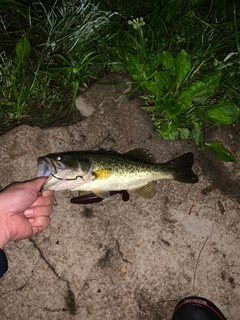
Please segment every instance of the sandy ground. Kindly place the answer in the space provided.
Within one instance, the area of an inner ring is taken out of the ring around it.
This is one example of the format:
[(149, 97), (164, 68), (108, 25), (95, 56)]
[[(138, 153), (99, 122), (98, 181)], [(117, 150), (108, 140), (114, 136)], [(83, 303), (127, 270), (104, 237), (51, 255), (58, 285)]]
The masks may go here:
[[(228, 319), (240, 319), (240, 255), (239, 251), (240, 243), (239, 234), (240, 220), (239, 211), (240, 189), (239, 174), (240, 143), (239, 136), (233, 129), (225, 127), (213, 130), (208, 135), (210, 140), (219, 139), (234, 153), (237, 159), (237, 163), (223, 163), (214, 158), (210, 152), (199, 152), (191, 141), (165, 142), (153, 132), (151, 121), (138, 106), (142, 103), (137, 97), (120, 94), (114, 87), (95, 84), (78, 99), (79, 108), (85, 112), (86, 119), (74, 125), (42, 130), (36, 127), (21, 126), (0, 137), (0, 150), (1, 172), (0, 189), (14, 181), (21, 181), (34, 178), (37, 172), (37, 157), (53, 152), (59, 152), (73, 150), (87, 150), (110, 149), (122, 153), (137, 148), (147, 149), (153, 154), (157, 162), (163, 162), (189, 151), (193, 152), (195, 157), (194, 171), (199, 175), (199, 183), (192, 185), (169, 181), (160, 181), (157, 185), (157, 194), (152, 200), (146, 200), (131, 192), (129, 202), (122, 202), (120, 194), (98, 204), (79, 205), (70, 203), (70, 199), (78, 194), (68, 191), (56, 192), (54, 210), (50, 227), (41, 233), (30, 239), (10, 243), (5, 247), (9, 262), (9, 271), (0, 281), (0, 316), (2, 320), (40, 319), (49, 320), (65, 319), (148, 320), (170, 320), (174, 307), (179, 299), (188, 295), (196, 295), (203, 296), (213, 301), (222, 311)], [(103, 81), (114, 80), (109, 77)]]

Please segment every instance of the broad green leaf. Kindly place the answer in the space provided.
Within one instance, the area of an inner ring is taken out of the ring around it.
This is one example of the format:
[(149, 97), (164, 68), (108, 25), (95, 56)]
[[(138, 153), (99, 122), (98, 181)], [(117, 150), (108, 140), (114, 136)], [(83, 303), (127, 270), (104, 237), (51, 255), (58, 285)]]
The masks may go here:
[(202, 77), (201, 79), (194, 82), (186, 89), (183, 89), (191, 93), (193, 101), (198, 102), (203, 100), (209, 97), (214, 94), (215, 90), (218, 88), (220, 80), (221, 80), (222, 74), (220, 71), (215, 71), (217, 72), (212, 72), (212, 73)]
[(169, 70), (173, 68), (174, 64), (174, 58), (170, 51), (166, 50), (164, 50), (160, 52), (157, 57), (157, 64), (162, 66), (167, 70)]
[(137, 68), (136, 65), (140, 63), (138, 56), (134, 55), (130, 52), (126, 52), (125, 58), (126, 58), (127, 69), (133, 77), (135, 80), (139, 81), (139, 73)]
[(208, 121), (212, 124), (216, 125), (223, 124), (230, 125), (232, 122), (231, 118), (222, 110), (218, 108), (214, 107), (207, 111), (206, 114), (210, 117), (211, 121)]
[(135, 80), (141, 81), (148, 80), (149, 74), (148, 76), (149, 72), (149, 66), (146, 64), (139, 64), (141, 63), (135, 65), (136, 76), (137, 74), (138, 79)]
[(153, 80), (148, 80), (146, 81), (142, 81), (140, 85), (143, 89), (145, 87), (147, 89), (153, 94), (156, 96), (158, 96), (159, 90), (161, 90), (161, 88), (159, 88)]
[(16, 55), (16, 56), (18, 63), (22, 63), (29, 55), (31, 51), (31, 46), (29, 41), (26, 36), (26, 34), (24, 34), (24, 35), (17, 43), (15, 47)]
[(186, 128), (178, 128), (178, 132), (179, 132), (181, 140), (182, 139), (188, 139), (190, 135), (190, 130)]
[(178, 84), (178, 88), (182, 83), (189, 75), (191, 71), (191, 59), (189, 54), (183, 49), (178, 53), (178, 54), (175, 59), (175, 72)]
[(218, 88), (220, 80), (221, 80), (222, 76), (222, 72), (220, 71), (215, 71), (209, 74), (204, 76), (201, 80), (201, 81), (205, 83), (206, 86), (211, 86), (215, 91)]
[(234, 103), (228, 102), (224, 102), (214, 106), (205, 113), (210, 117), (213, 124), (217, 125), (222, 124), (226, 124), (228, 125), (235, 121), (240, 120), (240, 108), (236, 105)]
[(181, 113), (181, 104), (180, 106), (174, 98), (168, 98), (168, 100), (167, 98), (165, 102), (166, 110), (166, 115), (167, 115), (169, 119), (173, 119), (174, 118), (180, 113)]
[(182, 106), (182, 110), (185, 110), (190, 108), (192, 104), (192, 97), (189, 91), (185, 90), (184, 91), (180, 91), (178, 96), (178, 100), (179, 104), (183, 105)]
[(182, 92), (181, 94), (178, 98), (178, 100), (177, 100), (173, 98), (169, 98), (167, 99), (165, 104), (166, 106), (166, 113), (169, 119), (175, 118), (177, 116), (181, 114), (182, 117), (186, 116), (185, 115), (185, 111), (190, 108), (192, 102), (190, 94), (185, 92), (184, 95)]
[(148, 80), (149, 68), (149, 64), (147, 63), (141, 63), (140, 58), (139, 59), (138, 55), (135, 55), (130, 52), (126, 52), (125, 56), (126, 58), (127, 68), (130, 73), (136, 81), (140, 81), (139, 82)]
[(193, 82), (189, 87), (182, 89), (186, 91), (187, 91), (193, 96), (198, 95), (202, 95), (202, 91), (203, 92), (207, 89), (208, 89), (204, 82), (200, 80)]
[(201, 124), (197, 122), (193, 122), (193, 129), (191, 131), (190, 136), (192, 140), (196, 143), (201, 151), (205, 150), (204, 149), (205, 143), (205, 134), (203, 134), (202, 129), (202, 128)]
[(206, 145), (210, 150), (214, 152), (215, 156), (220, 160), (227, 162), (235, 162), (236, 160), (232, 153), (227, 149), (225, 148), (221, 142), (217, 141), (212, 141), (214, 142), (206, 143)]
[(173, 84), (168, 72), (169, 71), (160, 71), (155, 74), (155, 78), (156, 86), (159, 87), (166, 93), (170, 90)]

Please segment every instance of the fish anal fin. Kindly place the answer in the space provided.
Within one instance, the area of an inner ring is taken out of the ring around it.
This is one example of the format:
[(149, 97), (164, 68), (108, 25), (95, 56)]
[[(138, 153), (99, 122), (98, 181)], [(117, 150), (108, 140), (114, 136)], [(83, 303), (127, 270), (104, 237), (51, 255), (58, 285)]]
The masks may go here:
[(97, 169), (99, 170), (95, 170), (93, 173), (93, 174), (95, 177), (94, 181), (96, 179), (106, 179), (110, 177), (112, 173), (112, 170), (110, 169)]
[(142, 187), (138, 188), (139, 189), (134, 189), (134, 193), (135, 192), (142, 197), (147, 199), (151, 199), (155, 195), (156, 191), (155, 187), (152, 182), (151, 182), (147, 184)]
[(139, 148), (137, 149), (131, 150), (128, 152), (123, 155), (125, 155), (134, 160), (140, 161), (144, 162), (155, 163), (155, 159), (153, 155), (149, 153), (150, 152), (146, 149), (143, 149)]
[(102, 198), (108, 198), (110, 197), (110, 193), (109, 191), (99, 190), (93, 190), (91, 191), (99, 197)]
[(90, 191), (78, 191), (79, 197), (82, 196), (87, 195), (93, 193)]

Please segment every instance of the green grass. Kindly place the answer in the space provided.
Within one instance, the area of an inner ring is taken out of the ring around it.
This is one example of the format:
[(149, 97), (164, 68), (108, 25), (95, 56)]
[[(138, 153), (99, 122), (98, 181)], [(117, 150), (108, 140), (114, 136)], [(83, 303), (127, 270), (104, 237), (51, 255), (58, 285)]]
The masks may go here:
[(0, 120), (2, 124), (1, 129), (2, 133), (13, 126), (22, 123), (48, 124), (61, 115), (68, 115), (72, 112), (76, 95), (79, 87), (86, 87), (91, 77), (95, 76), (104, 65), (103, 60), (98, 52), (99, 39), (95, 32), (95, 27), (100, 31), (110, 23), (110, 14), (101, 10), (95, 5), (86, 0), (82, 1), (73, 1), (63, 0), (52, 3), (45, 1), (30, 2), (5, 1), (0, 4), (1, 16), (1, 25), (0, 29), (3, 46), (0, 55)]
[(128, 1), (113, 0), (97, 1), (71, 1), (65, 0), (55, 1), (52, 5), (51, 1), (12, 1), (1, 1), (0, 8), (1, 18), (0, 30), (3, 47), (0, 53), (0, 109), (1, 133), (20, 123), (32, 123), (45, 126), (60, 117), (68, 117), (75, 112), (75, 99), (81, 87), (85, 88), (107, 68), (108, 72), (129, 72), (134, 79), (135, 89), (139, 89), (144, 103), (142, 107), (152, 119), (156, 132), (165, 139), (192, 139), (201, 151), (208, 148), (214, 152), (219, 159), (226, 161), (235, 161), (234, 156), (218, 141), (208, 141), (207, 133), (209, 128), (223, 124), (237, 126), (240, 119), (240, 107), (239, 103), (240, 91), (240, 6), (237, 1), (173, 0), (157, 0), (141, 1), (141, 7), (138, 0)]

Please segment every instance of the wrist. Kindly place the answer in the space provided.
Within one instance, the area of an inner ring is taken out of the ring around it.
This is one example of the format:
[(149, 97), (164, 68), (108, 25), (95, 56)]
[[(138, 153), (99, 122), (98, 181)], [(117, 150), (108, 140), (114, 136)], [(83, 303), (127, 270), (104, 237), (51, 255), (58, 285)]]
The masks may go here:
[(1, 249), (3, 250), (8, 242), (8, 240), (5, 234), (2, 230), (1, 226), (1, 222), (0, 225), (0, 231), (1, 229), (0, 234), (0, 249)]
[(7, 230), (7, 225), (6, 216), (0, 212), (0, 249), (2, 249), (2, 251), (8, 242), (9, 240), (9, 238)]
[(7, 209), (4, 206), (5, 201), (4, 200), (3, 194), (4, 193), (0, 192), (0, 249), (2, 249), (2, 251), (8, 242), (9, 240), (8, 221), (6, 220), (8, 219), (8, 215), (5, 210)]

